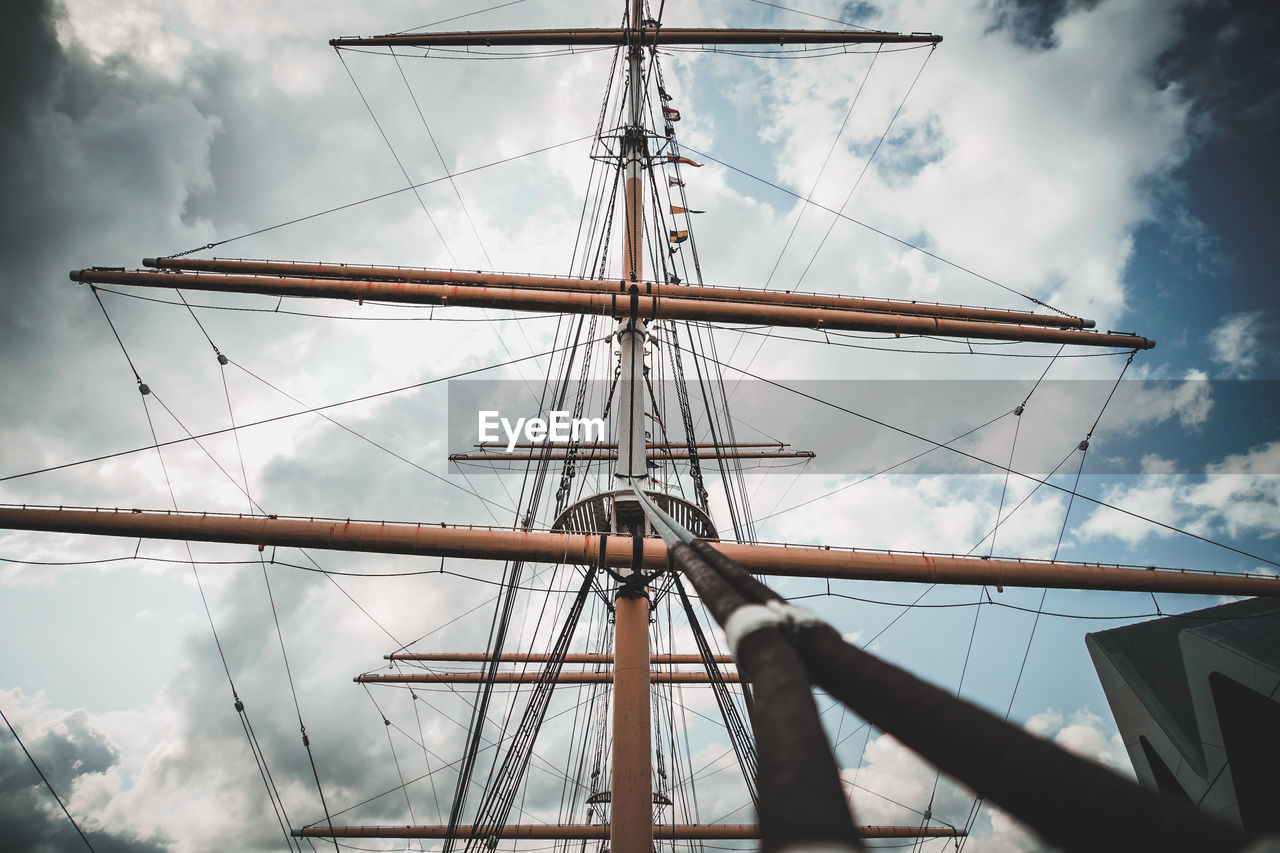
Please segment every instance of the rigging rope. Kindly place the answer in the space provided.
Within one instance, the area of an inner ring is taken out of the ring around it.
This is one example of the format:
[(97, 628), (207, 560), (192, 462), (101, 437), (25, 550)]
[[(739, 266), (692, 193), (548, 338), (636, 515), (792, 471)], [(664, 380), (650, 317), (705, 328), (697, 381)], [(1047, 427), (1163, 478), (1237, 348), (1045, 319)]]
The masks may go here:
[[(256, 764), (289, 849), (294, 850), (294, 842), (288, 830), (287, 812), (274, 781), (242, 700), (237, 691), (196, 564), (189, 540), (184, 545), (188, 558), (186, 562), (190, 566), (213, 639), (233, 697), (233, 705), (240, 720)], [(173, 507), (178, 512), (176, 497), (147, 402), (147, 397), (152, 395), (170, 416), (176, 418), (159, 397), (142, 380), (104, 304), (95, 289), (94, 295), (135, 378), (148, 427)]]
[[(566, 348), (562, 347), (526, 356), (522, 356), (440, 377), (315, 407), (305, 410), (261, 419), (239, 425), (236, 429), (241, 430), (370, 400), (477, 374), (507, 366), (548, 356)], [(231, 428), (223, 428), (147, 445), (29, 471), (0, 477), (0, 482), (7, 481), (111, 459), (232, 432)]]
[(210, 249), (233, 242), (351, 208), (418, 189), (495, 166), (504, 164), (535, 155), (592, 139), (592, 135), (585, 135), (570, 140), (545, 146), (520, 154), (507, 157), (478, 166), (454, 172), (446, 178), (436, 178), (340, 205), (235, 236), (182, 251), (167, 254), (166, 257), (179, 257)]
[(93, 846), (71, 814), (45, 774), (29, 751), (14, 727), (0, 708), (0, 717), (9, 729), (15, 740), (54, 798), (90, 852), (94, 853)]
[[(1112, 504), (1102, 499), (1075, 492), (1041, 478), (1015, 470), (1009, 469), (1012, 474), (1057, 491), (1072, 494), (1088, 502), (1205, 543), (1272, 566), (1280, 567), (1280, 561), (1267, 558), (1176, 526)], [(1002, 471), (1007, 469), (999, 463), (959, 449), (815, 396), (780, 382), (766, 378), (730, 364), (722, 363), (723, 366), (765, 383), (893, 431), (921, 441), (979, 463)]]
[[(941, 256), (905, 239), (897, 237), (871, 225), (834, 209), (813, 201), (808, 201), (811, 205), (918, 252), (946, 265), (1005, 290), (1031, 302), (1053, 311), (1063, 316), (1072, 316), (1067, 312), (1028, 294), (1024, 293), (958, 263)], [(803, 201), (805, 200), (799, 193), (721, 160), (705, 152), (690, 148), (697, 155), (778, 191)]]
[(392, 47), (388, 49), (394, 60), (407, 91), (444, 171), (449, 183), (490, 269), (495, 267), (468, 209), (463, 200), (455, 180), (450, 172), (448, 165), (422, 110), (421, 106), (412, 88), (396, 53)]
[[(871, 165), (919, 80), (934, 53), (935, 48), (931, 47), (911, 83), (862, 168), (840, 207), (841, 213), (846, 208)], [(838, 218), (833, 217), (826, 231), (794, 286), (798, 288), (807, 275), (817, 257), (832, 233)]]
[[(763, 288), (768, 290), (781, 261), (791, 243), (800, 222), (821, 181), (821, 179), (858, 102), (878, 58), (882, 45), (877, 45), (877, 49), (850, 104), (845, 116), (835, 136), (820, 168), (804, 200), (805, 204), (800, 207), (792, 223), (791, 229), (770, 271)], [(847, 196), (845, 203), (849, 202)], [(858, 180), (861, 181), (861, 173)], [(856, 189), (856, 181), (853, 189)], [(851, 190), (849, 196), (853, 195)], [(805, 270), (807, 274), (808, 265)]]
[[(427, 217), (439, 240), (455, 267), (459, 264), (457, 259), (434, 218), (427, 207), (418, 188), (409, 174), (351, 71), (340, 51), (335, 46), (335, 52), (370, 116), (407, 183), (407, 188), (412, 191), (422, 210)], [(453, 177), (446, 168), (446, 179), (453, 184)]]

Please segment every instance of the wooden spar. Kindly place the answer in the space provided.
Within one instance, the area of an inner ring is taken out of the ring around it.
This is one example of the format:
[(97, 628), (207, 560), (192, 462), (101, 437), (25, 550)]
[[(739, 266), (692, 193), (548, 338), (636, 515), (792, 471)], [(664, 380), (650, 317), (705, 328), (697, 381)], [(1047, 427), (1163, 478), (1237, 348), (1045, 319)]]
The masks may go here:
[[(627, 536), (589, 534), (420, 524), (161, 513), (126, 510), (76, 510), (0, 507), (0, 528), (118, 536), (219, 542), (429, 556), (591, 565), (628, 568), (632, 558), (632, 538)], [(1039, 587), (1254, 596), (1280, 596), (1280, 577), (1215, 573), (1166, 568), (954, 556), (785, 545), (718, 543), (717, 549), (752, 573), (780, 576), (999, 586)], [(650, 536), (643, 541), (643, 565), (648, 571), (667, 568), (667, 548), (661, 540)]]
[[(187, 257), (177, 258), (143, 258), (143, 266), (165, 270), (184, 270), (232, 274), (284, 276), (349, 280), (469, 285), (607, 293), (625, 293), (625, 283), (611, 280), (517, 274), (269, 261), (244, 261)], [(668, 284), (642, 280), (641, 292), (663, 298), (695, 298), (905, 314), (1076, 329), (1093, 328), (1094, 321), (1076, 317), (1010, 310), (832, 294), (788, 292), (693, 284)]]
[[(257, 294), (509, 309), (522, 311), (596, 314), (625, 318), (631, 301), (625, 293), (595, 293), (360, 280), (356, 281), (308, 278), (202, 275), (161, 272), (129, 272), (118, 270), (87, 269), (70, 272), (71, 279), (81, 283), (116, 284)], [(920, 335), (1069, 344), (1146, 350), (1156, 346), (1153, 340), (1126, 333), (1100, 333), (1076, 329), (1041, 328), (1009, 323), (985, 322), (925, 316), (722, 300), (715, 301), (640, 294), (637, 299), (638, 314), (643, 320), (668, 319)]]
[[(331, 38), (329, 45), (336, 47), (490, 47), (513, 46), (619, 46), (632, 43), (637, 37), (634, 29), (592, 28), (553, 29), (395, 34), (366, 37)], [(694, 28), (663, 27), (659, 30), (647, 28), (637, 34), (643, 45), (755, 44), (762, 45), (813, 44), (936, 44), (942, 42), (942, 36), (923, 33), (902, 34), (885, 31)]]
[[(445, 825), (333, 826), (317, 825), (293, 831), (294, 837), (329, 838), (447, 838), (449, 827)], [(666, 841), (689, 840), (751, 840), (759, 837), (758, 827), (750, 824), (653, 824), (654, 840)], [(518, 825), (508, 824), (498, 833), (502, 839), (557, 840), (603, 840), (608, 838), (609, 825), (584, 824), (570, 825)], [(910, 838), (963, 837), (968, 833), (951, 827), (931, 825), (919, 826), (896, 826), (874, 825), (859, 827), (862, 838)], [(459, 824), (455, 832), (456, 837), (465, 838), (472, 834), (472, 826)]]
[[(384, 659), (395, 661), (451, 662), (488, 662), (492, 656), (482, 653), (438, 652), (434, 653), (395, 653), (384, 655)], [(650, 664), (703, 664), (702, 657), (697, 654), (650, 654)], [(549, 663), (553, 657), (548, 653), (523, 653), (505, 653), (498, 656), (499, 663)], [(613, 655), (609, 653), (567, 653), (563, 659), (563, 663), (574, 664), (613, 663)], [(733, 663), (732, 655), (713, 655), (716, 663), (729, 664)]]
[[(439, 683), (444, 684), (467, 683), (484, 683), (487, 677), (483, 672), (459, 673), (363, 674), (354, 678), (355, 683)], [(649, 684), (710, 684), (710, 678), (706, 672), (671, 672), (650, 670), (649, 675)], [(556, 679), (556, 684), (609, 684), (615, 681), (614, 672), (561, 672)], [(541, 673), (536, 672), (500, 672), (495, 674), (494, 683), (511, 684), (523, 684), (538, 683)], [(741, 677), (735, 672), (721, 672), (721, 678), (728, 683), (738, 683)]]
[[(791, 445), (775, 440), (774, 442), (743, 442), (716, 444), (712, 443), (697, 443), (692, 446), (696, 448), (717, 448), (730, 450), (744, 448), (775, 448), (780, 450)], [(687, 449), (687, 445), (670, 443), (648, 442), (645, 446), (651, 450), (655, 449), (679, 451)], [(513, 444), (515, 449), (543, 448), (549, 443), (532, 443), (524, 442)], [(591, 442), (590, 447), (611, 450), (616, 449), (616, 443), (610, 442)], [(474, 444), (473, 447), (493, 449), (506, 446), (495, 442)], [(558, 446), (551, 442), (552, 447)]]
[[(586, 447), (571, 456), (567, 451), (561, 450), (526, 453), (507, 453), (500, 450), (494, 452), (449, 454), (448, 460), (452, 462), (514, 462), (543, 460), (550, 461), (563, 461), (571, 458), (581, 461), (609, 461), (618, 459), (617, 452)], [(710, 451), (697, 453), (699, 459), (812, 459), (817, 455), (812, 451)], [(655, 452), (651, 451), (645, 455), (652, 460), (688, 460), (692, 455), (687, 451), (676, 447), (668, 451)]]

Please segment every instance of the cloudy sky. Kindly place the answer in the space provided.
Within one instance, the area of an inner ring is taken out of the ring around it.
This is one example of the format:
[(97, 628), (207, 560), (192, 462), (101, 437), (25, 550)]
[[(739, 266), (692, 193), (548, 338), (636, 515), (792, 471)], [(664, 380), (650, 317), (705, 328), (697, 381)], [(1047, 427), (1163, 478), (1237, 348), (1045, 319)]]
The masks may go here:
[[(831, 335), (713, 333), (732, 394), (742, 395), (738, 439), (782, 438), (820, 451), (812, 467), (747, 472), (758, 536), (773, 540), (1171, 565), (1234, 571), (1274, 570), (1280, 514), (1276, 269), (1277, 13), (1265, 4), (1152, 0), (839, 3), (722, 1), (667, 3), (667, 24), (809, 27), (836, 21), (945, 36), (939, 48), (797, 59), (670, 52), (661, 57), (687, 155), (708, 165), (684, 172), (705, 281), (1030, 309), (1028, 296), (1160, 343), (1134, 359), (1112, 404), (1105, 403), (1126, 356), (949, 342)], [(0, 317), (0, 502), (46, 504), (273, 513), (510, 524), (520, 477), (449, 472), (444, 382), (208, 439), (118, 456), (125, 451), (536, 355), (555, 346), (556, 318), (184, 293), (117, 288), (95, 295), (65, 273), (220, 244), (205, 254), (569, 273), (591, 168), (589, 145), (613, 56), (609, 51), (510, 59), (334, 54), (329, 37), (419, 28), (498, 4), (475, 2), (22, 2), (3, 7)], [(500, 566), (413, 560), (281, 551), (265, 572), (256, 549), (0, 532), (0, 705), (98, 851), (286, 849), (232, 700), (243, 699), (294, 826), (323, 817), (298, 722), (305, 724), (330, 809), (343, 811), (412, 777), (423, 779), (340, 818), (352, 823), (436, 822), (447, 805), (468, 711), (464, 695), (365, 691), (349, 680), (401, 645), (436, 651), (482, 647)], [(1218, 599), (842, 583), (781, 583), (873, 650), (1046, 736), (1130, 772), (1082, 638), (1133, 616), (1206, 607)], [(916, 824), (932, 800), (934, 818), (963, 825), (974, 801), (886, 736), (833, 708), (827, 719), (862, 822)], [(1072, 487), (1082, 440), (1106, 404), (1084, 464), (1080, 492), (1162, 523), (1148, 523), (1066, 495), (933, 455), (907, 472), (865, 480), (870, 458), (892, 464), (924, 449), (845, 413), (737, 384), (743, 370), (787, 384), (824, 379), (829, 400), (941, 441), (995, 419), (959, 446), (980, 457)], [(0, 849), (67, 851), (82, 843), (12, 740), (0, 739)], [(693, 718), (687, 771), (706, 773), (702, 819), (749, 820), (721, 732), (697, 720), (715, 704), (690, 689), (667, 709)], [(440, 27), (614, 26), (620, 8), (525, 0)], [(555, 820), (570, 730), (547, 726), (520, 819)], [(544, 646), (573, 573), (548, 569), (528, 579), (520, 642)], [(969, 850), (1025, 850), (1032, 842), (999, 811), (981, 811)], [(533, 384), (551, 365), (534, 357), (484, 377)], [(568, 691), (551, 710), (575, 721), (585, 693)], [(1021, 424), (1007, 413), (1031, 394)], [(140, 402), (134, 370), (154, 393)]]

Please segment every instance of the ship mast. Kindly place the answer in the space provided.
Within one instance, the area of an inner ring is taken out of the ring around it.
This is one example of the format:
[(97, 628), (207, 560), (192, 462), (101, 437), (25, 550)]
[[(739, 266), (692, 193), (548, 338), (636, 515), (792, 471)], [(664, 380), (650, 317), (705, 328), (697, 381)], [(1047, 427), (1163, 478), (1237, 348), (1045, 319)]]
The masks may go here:
[[(753, 323), (1146, 349), (1155, 343), (1135, 335), (1091, 332), (1091, 321), (1003, 310), (927, 305), (831, 295), (790, 294), (645, 281), (645, 173), (654, 166), (645, 120), (646, 54), (663, 44), (738, 45), (938, 44), (939, 36), (856, 30), (755, 30), (668, 28), (643, 18), (643, 0), (628, 0), (622, 28), (423, 33), (333, 39), (333, 47), (465, 47), (614, 45), (626, 52), (626, 102), (617, 166), (623, 183), (622, 276), (614, 281), (439, 271), (173, 258), (146, 258), (151, 271), (83, 270), (71, 273), (74, 281), (262, 293), (605, 314), (616, 320), (619, 374), (610, 408), (617, 441), (613, 488), (589, 499), (608, 509), (609, 529), (508, 530), (291, 519), (143, 513), (0, 508), (0, 527), (258, 544), (305, 545), (350, 550), (576, 564), (606, 571), (614, 578), (613, 702), (609, 842), (610, 853), (653, 853), (655, 838), (749, 838), (757, 832), (750, 826), (666, 825), (655, 837), (652, 756), (650, 617), (649, 582), (668, 569), (678, 547), (657, 539), (648, 493), (650, 444), (646, 431), (648, 321), (660, 319)], [(736, 543), (716, 548), (746, 570), (770, 575), (853, 578), (1234, 594), (1280, 595), (1276, 579), (1178, 572), (1131, 567), (1016, 561)], [(316, 827), (296, 833), (302, 836), (483, 838), (495, 844), (499, 838), (603, 838), (606, 828), (593, 826), (547, 827), (457, 824), (447, 827)], [(956, 836), (954, 829), (925, 827), (863, 827), (861, 837)], [(669, 512), (685, 503), (666, 494), (659, 501)], [(568, 641), (547, 662), (563, 665)], [(686, 518), (706, 518), (689, 504)], [(364, 680), (399, 680), (395, 675)], [(488, 664), (501, 659), (479, 655)]]
[[(614, 670), (611, 763), (610, 849), (619, 853), (653, 853), (653, 827), (652, 730), (650, 693), (649, 632), (650, 604), (641, 563), (623, 571), (614, 596)], [(647, 143), (643, 121), (644, 87), (641, 0), (631, 0), (627, 31), (627, 115), (623, 133), (622, 162), (625, 206), (623, 260), (629, 306), (627, 317), (618, 320), (617, 335), (620, 351), (620, 369), (616, 404), (618, 457), (615, 472), (616, 485), (621, 489), (646, 488), (648, 479), (645, 427), (646, 390), (643, 374), (647, 329), (639, 317), (639, 283), (642, 279), (644, 242), (643, 195)], [(646, 531), (645, 517), (635, 501), (615, 501), (614, 519), (620, 533), (626, 528), (639, 542)]]

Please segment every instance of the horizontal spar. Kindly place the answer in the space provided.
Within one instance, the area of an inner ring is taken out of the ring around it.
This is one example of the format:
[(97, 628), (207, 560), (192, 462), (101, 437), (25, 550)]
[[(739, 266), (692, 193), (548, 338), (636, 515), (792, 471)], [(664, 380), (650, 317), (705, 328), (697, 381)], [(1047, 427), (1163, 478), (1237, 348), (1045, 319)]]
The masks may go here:
[[(295, 837), (328, 838), (446, 838), (450, 836), (448, 825), (338, 826), (331, 827), (318, 825), (292, 831)], [(747, 840), (759, 838), (759, 827), (749, 824), (653, 824), (654, 840)], [(608, 840), (610, 825), (504, 825), (499, 834), (502, 839), (558, 840)], [(961, 837), (967, 833), (951, 827), (929, 825), (923, 826), (873, 826), (859, 827), (861, 838), (906, 838)], [(471, 825), (458, 825), (452, 834), (455, 838), (467, 838), (474, 832)]]
[[(384, 659), (396, 661), (452, 662), (489, 662), (493, 657), (485, 653), (445, 652), (435, 653), (395, 653), (384, 655)], [(650, 664), (701, 664), (703, 660), (699, 654), (654, 654), (650, 656)], [(503, 653), (496, 658), (503, 663), (545, 663), (551, 661), (552, 656), (547, 653)], [(570, 653), (564, 656), (564, 663), (575, 664), (602, 663), (613, 663), (612, 653)], [(715, 662), (728, 664), (733, 662), (732, 655), (713, 655)]]
[[(450, 454), (448, 460), (452, 462), (498, 462), (563, 461), (571, 458), (578, 461), (612, 461), (618, 458), (617, 450), (596, 450), (584, 447), (572, 455), (563, 450), (538, 452), (508, 453), (500, 451), (480, 453), (466, 453)], [(760, 451), (708, 450), (697, 452), (698, 459), (737, 459), (741, 460), (790, 459), (813, 459), (817, 455), (812, 451)], [(692, 455), (685, 449), (675, 448), (671, 451), (648, 452), (646, 458), (652, 460), (689, 460)]]
[[(351, 300), (601, 315), (624, 318), (629, 312), (629, 294), (549, 291), (478, 285), (444, 285), (385, 281), (276, 277), (87, 269), (70, 272), (73, 282), (111, 284)], [(889, 313), (698, 299), (642, 295), (638, 297), (638, 314), (644, 319), (665, 319), (950, 337), (1054, 343), (1133, 349), (1152, 349), (1156, 342), (1136, 335), (1053, 328)]]
[[(612, 46), (629, 44), (635, 35), (633, 30), (614, 28), (561, 28), (553, 29), (406, 33), (364, 37), (345, 37), (330, 39), (330, 45), (336, 47), (488, 47), (511, 46)], [(731, 29), (725, 28), (663, 28), (657, 29), (646, 28), (638, 35), (644, 45), (695, 45), (700, 44), (773, 45), (796, 44), (935, 44), (943, 41), (941, 36), (925, 33), (908, 34), (865, 30)]]
[[(365, 674), (354, 678), (355, 683), (440, 683), (444, 684), (463, 683), (484, 683), (487, 679), (486, 674), (481, 672), (441, 673)], [(650, 683), (709, 684), (711, 679), (706, 672), (674, 672), (654, 671), (650, 673)], [(554, 681), (559, 684), (596, 684), (613, 682), (613, 672), (561, 672)], [(527, 684), (536, 683), (540, 680), (541, 672), (499, 672), (494, 674), (494, 682), (505, 684)], [(740, 679), (737, 672), (722, 672), (722, 679), (728, 683), (738, 683)]]
[[(167, 270), (184, 270), (236, 274), (330, 278), (347, 280), (390, 281), (433, 284), (449, 284), (625, 294), (627, 281), (521, 274), (274, 261), (230, 260), (182, 257), (178, 258), (143, 258), (143, 266)], [(1094, 321), (1075, 317), (1001, 309), (832, 294), (775, 291), (708, 285), (639, 282), (642, 295), (721, 300), (867, 311), (1077, 329), (1093, 327)]]
[[(249, 544), (442, 557), (632, 567), (632, 538), (625, 536), (388, 522), (179, 514), (110, 509), (47, 509), (0, 507), (0, 529), (44, 530), (56, 532)], [(953, 584), (1257, 596), (1280, 596), (1280, 577), (1218, 573), (1164, 568), (1005, 559), (785, 545), (718, 543), (717, 549), (752, 573), (781, 576)], [(660, 570), (668, 567), (667, 548), (659, 538), (645, 538), (641, 557), (645, 569)]]
[[(704, 443), (700, 442), (693, 445), (698, 448), (713, 448), (728, 449), (751, 448), (772, 448), (781, 450), (791, 445), (781, 442), (740, 442), (719, 444), (710, 442)], [(647, 442), (646, 447), (651, 450), (656, 449), (662, 450), (687, 451), (687, 445), (680, 444)], [(592, 442), (589, 446), (593, 448), (614, 450), (617, 446), (616, 442)], [(526, 442), (513, 445), (517, 449), (537, 449), (547, 446), (547, 443), (530, 443)], [(493, 451), (505, 446), (492, 442), (487, 443), (478, 443), (472, 446), (482, 449), (487, 449)], [(550, 443), (553, 447), (557, 445)]]

